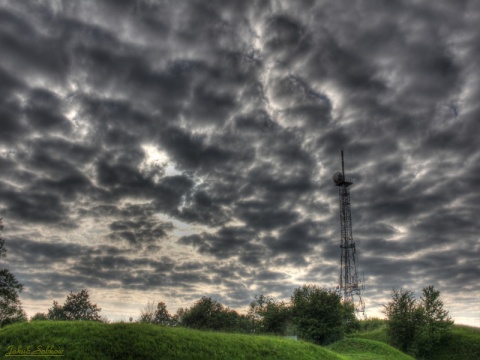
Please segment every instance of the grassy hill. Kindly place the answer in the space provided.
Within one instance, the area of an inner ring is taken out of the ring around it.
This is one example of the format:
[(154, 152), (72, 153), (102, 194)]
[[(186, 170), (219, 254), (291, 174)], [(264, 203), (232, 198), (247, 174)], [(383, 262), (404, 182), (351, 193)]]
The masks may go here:
[(376, 341), (356, 338), (347, 338), (328, 346), (329, 349), (346, 356), (350, 359), (375, 360), (413, 360), (413, 358), (394, 348), (384, 343)]
[(476, 360), (480, 359), (480, 328), (478, 328), (460, 325), (453, 326), (452, 334), (444, 340), (440, 346), (436, 348), (432, 354), (431, 359), (440, 360), (450, 360), (454, 359), (469, 360)]
[(45, 351), (50, 345), (50, 349), (64, 351), (62, 359), (188, 359), (323, 359), (348, 359), (332, 351), (306, 342), (294, 341), (276, 337), (234, 334), (200, 331), (181, 328), (171, 328), (145, 324), (131, 323), (123, 323), (108, 324), (89, 322), (70, 322), (37, 321), (38, 322), (15, 324), (0, 329), (0, 356), (4, 356), (8, 352), (9, 346), (13, 346), (13, 350), (26, 350), (29, 345), (32, 351), (40, 347)]
[[(63, 359), (209, 359), (317, 359), (408, 360), (414, 359), (391, 347), (387, 343), (385, 323), (373, 328), (367, 328), (325, 348), (301, 341), (294, 341), (278, 337), (221, 333), (134, 323), (120, 323), (108, 324), (89, 322), (38, 321), (11, 325), (0, 329), (0, 358), (4, 358), (10, 350), (12, 356), (17, 351), (30, 351), (30, 355), (37, 350), (37, 356), (60, 351)], [(432, 355), (432, 359), (440, 360), (449, 359), (480, 360), (480, 328), (461, 326), (454, 326), (452, 333)]]
[[(476, 360), (480, 359), (480, 328), (458, 325), (454, 325), (451, 334), (434, 349), (429, 359), (442, 360), (453, 360), (457, 359), (462, 360)], [(352, 337), (356, 339), (361, 339), (377, 341), (388, 343), (387, 333), (386, 332), (386, 323), (370, 331), (363, 331), (353, 334)]]

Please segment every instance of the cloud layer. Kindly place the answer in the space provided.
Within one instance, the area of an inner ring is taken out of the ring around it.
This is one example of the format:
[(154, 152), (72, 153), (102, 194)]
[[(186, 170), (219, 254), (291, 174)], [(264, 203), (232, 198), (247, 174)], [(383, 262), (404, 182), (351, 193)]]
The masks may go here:
[(141, 308), (150, 296), (168, 303), (172, 311), (208, 294), (232, 307), (241, 308), (260, 293), (288, 299), (294, 288), (306, 282), (335, 287), (339, 272), (338, 194), (330, 177), (340, 168), (340, 148), (345, 148), (347, 172), (356, 178), (352, 196), (353, 235), (357, 243), (360, 270), (365, 273), (367, 314), (378, 314), (392, 287), (418, 290), (432, 283), (440, 290), (457, 321), (480, 326), (480, 310), (475, 300), (480, 295), (478, 221), (480, 193), (475, 189), (480, 179), (478, 136), (480, 129), (480, 71), (477, 59), (480, 54), (480, 7), (473, 1), (358, 2), (336, 1), (157, 1), (27, 2), (3, 1), (0, 7), (0, 209), (9, 251), (7, 265), (25, 285), (23, 301), (27, 309), (86, 287), (98, 296), (99, 306), (118, 312)]

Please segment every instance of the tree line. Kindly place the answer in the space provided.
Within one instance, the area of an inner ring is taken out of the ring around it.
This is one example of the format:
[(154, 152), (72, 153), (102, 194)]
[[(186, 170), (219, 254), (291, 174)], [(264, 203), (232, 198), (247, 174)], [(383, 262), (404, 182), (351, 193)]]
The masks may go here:
[[(179, 326), (202, 330), (207, 330), (253, 334), (296, 335), (302, 339), (323, 345), (339, 340), (347, 333), (358, 328), (353, 306), (349, 303), (343, 303), (339, 292), (313, 285), (305, 285), (294, 290), (290, 303), (276, 301), (272, 298), (262, 295), (256, 297), (250, 304), (247, 314), (240, 314), (210, 297), (202, 297), (188, 308), (179, 308), (175, 314), (170, 314), (164, 302), (150, 303), (144, 308), (136, 322), (154, 324), (165, 326)], [(71, 292), (62, 306), (56, 300), (46, 313), (36, 313), (30, 321), (45, 320), (87, 320), (109, 322), (100, 316), (101, 309), (90, 301), (88, 291), (84, 289), (76, 294)]]

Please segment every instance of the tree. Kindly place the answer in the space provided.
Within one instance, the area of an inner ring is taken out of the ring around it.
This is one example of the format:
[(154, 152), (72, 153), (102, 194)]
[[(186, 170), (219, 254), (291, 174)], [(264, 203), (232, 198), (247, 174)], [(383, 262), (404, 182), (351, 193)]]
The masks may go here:
[(145, 308), (141, 311), (141, 314), (138, 320), (138, 322), (147, 323), (153, 323), (154, 315), (155, 311), (155, 307), (153, 302), (147, 302), (147, 304)]
[(79, 293), (75, 294), (71, 291), (66, 300), (63, 306), (61, 306), (54, 300), (53, 305), (48, 311), (47, 317), (51, 320), (84, 320), (103, 321), (99, 314), (101, 310), (96, 304), (92, 304), (89, 298), (88, 290), (83, 289)]
[(48, 320), (48, 318), (47, 314), (38, 312), (39, 313), (37, 313), (33, 316), (30, 318), (30, 322), (31, 321)]
[(152, 303), (147, 303), (147, 305), (143, 311), (138, 321), (140, 322), (156, 324), (167, 325), (172, 325), (172, 317), (167, 310), (165, 302), (159, 302), (155, 308), (153, 301)]
[(388, 320), (387, 327), (387, 333), (392, 345), (404, 352), (411, 353), (416, 353), (415, 344), (415, 340), (419, 333), (423, 325), (423, 312), (422, 308), (418, 306), (417, 301), (412, 291), (400, 289), (400, 290), (393, 289), (391, 294), (392, 300), (391, 302), (384, 306), (384, 312), (386, 315)]
[(387, 325), (387, 332), (391, 344), (405, 352), (422, 357), (426, 356), (432, 349), (435, 345), (439, 344), (442, 339), (449, 331), (453, 322), (448, 315), (448, 311), (443, 309), (443, 303), (440, 299), (440, 292), (435, 290), (433, 286), (427, 286), (422, 291), (422, 296), (420, 300), (416, 299), (412, 291), (404, 290), (392, 290), (392, 301), (383, 307), (388, 320)]
[(54, 300), (52, 308), (48, 309), (47, 318), (50, 320), (67, 320), (67, 318), (63, 310), (63, 308), (62, 306), (58, 304), (58, 302)]
[(210, 298), (204, 296), (188, 309), (184, 311), (181, 317), (181, 324), (187, 327), (201, 329), (231, 331), (237, 329), (237, 325), (241, 317), (236, 311), (226, 308), (220, 303)]
[(255, 300), (250, 303), (250, 307), (248, 313), (249, 318), (251, 319), (253, 330), (255, 332), (278, 334), (284, 335), (286, 333), (287, 329), (291, 322), (291, 308), (283, 301), (278, 302), (269, 297), (262, 295), (259, 296), (255, 296)]
[(19, 283), (13, 274), (12, 274), (6, 269), (2, 269), (0, 272), (0, 327), (13, 323), (27, 320), (27, 316), (21, 306), (21, 303), (19, 299), (19, 292), (21, 292), (23, 288), (23, 284)]
[(171, 321), (171, 316), (168, 311), (164, 302), (159, 302), (156, 309), (153, 323), (157, 324), (166, 325), (170, 325)]
[(187, 310), (181, 307), (179, 308), (178, 308), (176, 313), (172, 316), (172, 326), (176, 326), (182, 323), (183, 317), (185, 313)]
[[(27, 320), (27, 316), (22, 308), (19, 298), (19, 293), (23, 290), (23, 286), (8, 269), (0, 269), (0, 327), (13, 323)], [(0, 235), (0, 257), (6, 257), (5, 241)], [(4, 229), (2, 219), (0, 219), (0, 231)]]
[(291, 298), (293, 320), (297, 327), (298, 335), (303, 339), (322, 345), (328, 344), (343, 338), (349, 327), (353, 327), (356, 322), (354, 306), (350, 302), (342, 303), (340, 294), (336, 291), (331, 290), (312, 285), (305, 285), (295, 290)]
[(422, 306), (424, 318), (423, 325), (418, 338), (418, 354), (422, 357), (426, 357), (436, 345), (440, 343), (445, 336), (451, 329), (453, 322), (447, 310), (443, 309), (444, 304), (440, 299), (440, 291), (433, 289), (435, 288), (431, 285), (422, 290), (422, 296), (420, 299), (420, 306)]

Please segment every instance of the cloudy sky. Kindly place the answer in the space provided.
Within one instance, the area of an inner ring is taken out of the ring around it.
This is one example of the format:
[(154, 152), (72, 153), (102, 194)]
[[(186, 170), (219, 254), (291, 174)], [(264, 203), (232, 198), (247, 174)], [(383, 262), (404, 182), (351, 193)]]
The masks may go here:
[(138, 316), (148, 301), (165, 301), (170, 312), (192, 304), (202, 296), (211, 296), (231, 308), (243, 310), (256, 294), (266, 294), (278, 299), (288, 299), (295, 288), (305, 283), (333, 287), (338, 281), (340, 256), (338, 193), (331, 176), (340, 169), (340, 148), (345, 150), (346, 172), (355, 178), (351, 191), (353, 234), (357, 247), (359, 270), (365, 274), (366, 315), (379, 317), (393, 287), (418, 291), (432, 283), (440, 292), (455, 322), (480, 326), (480, 222), (480, 146), (480, 4), (476, 1), (259, 1), (176, 1), (172, 0), (32, 1), (4, 0), (0, 4), (0, 209), (8, 253), (0, 266), (9, 268), (25, 286), (20, 298), (29, 316), (48, 309), (54, 299), (62, 303), (68, 293), (86, 289), (111, 320)]

